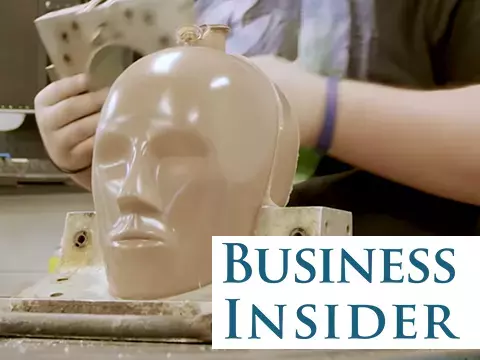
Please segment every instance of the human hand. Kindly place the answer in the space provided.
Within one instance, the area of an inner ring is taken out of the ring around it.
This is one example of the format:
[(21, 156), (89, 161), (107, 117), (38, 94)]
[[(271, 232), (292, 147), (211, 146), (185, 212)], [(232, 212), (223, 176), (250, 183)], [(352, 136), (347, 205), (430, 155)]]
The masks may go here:
[(293, 62), (274, 56), (268, 56), (261, 56), (251, 57), (250, 61), (259, 68), (277, 85), (287, 98), (293, 112), (298, 120), (300, 135), (300, 142), (302, 147), (315, 147), (323, 124), (326, 87), (326, 83), (324, 78), (315, 74), (308, 73), (297, 63)]
[(35, 101), (35, 114), (41, 136), (49, 156), (57, 166), (67, 172), (76, 172), (81, 169), (88, 170), (92, 161), (94, 137), (99, 119), (99, 113), (108, 93), (106, 89), (95, 92), (87, 92), (87, 77), (82, 74), (60, 80), (50, 84), (37, 94)]

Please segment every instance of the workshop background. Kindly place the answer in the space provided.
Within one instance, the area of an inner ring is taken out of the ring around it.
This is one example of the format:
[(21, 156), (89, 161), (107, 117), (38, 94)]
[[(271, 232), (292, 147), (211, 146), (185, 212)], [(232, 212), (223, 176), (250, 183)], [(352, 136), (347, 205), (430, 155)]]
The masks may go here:
[(35, 94), (49, 82), (44, 68), (50, 64), (34, 26), (34, 19), (47, 12), (85, 2), (77, 0), (0, 0), (0, 43), (2, 47), (0, 54), (0, 297), (14, 295), (46, 274), (48, 270), (48, 261), (59, 245), (66, 211), (93, 210), (92, 196), (73, 184), (50, 163), (40, 138), (33, 113), (33, 102)]

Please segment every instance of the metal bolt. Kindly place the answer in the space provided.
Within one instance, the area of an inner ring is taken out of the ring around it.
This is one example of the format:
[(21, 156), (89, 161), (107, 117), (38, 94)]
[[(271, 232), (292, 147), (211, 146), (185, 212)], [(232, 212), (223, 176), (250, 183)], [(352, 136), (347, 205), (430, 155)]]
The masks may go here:
[(74, 240), (74, 246), (78, 248), (82, 248), (86, 246), (88, 242), (89, 238), (89, 235), (87, 231), (80, 231), (76, 233), (73, 240)]
[(201, 39), (203, 34), (203, 30), (200, 27), (196, 26), (187, 26), (180, 28), (177, 32), (177, 43), (181, 45), (188, 45), (186, 46), (192, 45), (196, 42)]

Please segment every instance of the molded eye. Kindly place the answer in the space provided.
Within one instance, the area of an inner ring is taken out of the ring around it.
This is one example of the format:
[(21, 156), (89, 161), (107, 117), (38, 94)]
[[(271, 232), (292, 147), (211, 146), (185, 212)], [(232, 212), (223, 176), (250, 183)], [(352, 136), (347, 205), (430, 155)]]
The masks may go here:
[(153, 155), (160, 159), (167, 158), (191, 158), (206, 157), (209, 152), (209, 149), (203, 138), (199, 135), (191, 132), (183, 131), (166, 130), (166, 131), (153, 137), (148, 144), (148, 150), (152, 152)]

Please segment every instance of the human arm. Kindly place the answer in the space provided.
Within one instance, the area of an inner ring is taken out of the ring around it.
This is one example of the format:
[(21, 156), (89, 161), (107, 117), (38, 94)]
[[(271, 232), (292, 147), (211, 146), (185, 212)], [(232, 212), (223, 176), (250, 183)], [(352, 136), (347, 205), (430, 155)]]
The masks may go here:
[[(478, 205), (480, 199), (475, 187), (480, 175), (480, 170), (476, 164), (479, 160), (480, 110), (478, 103), (480, 96), (480, 87), (475, 86), (454, 90), (445, 90), (430, 92), (417, 92), (353, 83), (345, 84), (341, 88), (341, 112), (353, 112), (345, 115), (339, 114), (339, 122), (331, 151), (333, 156), (387, 178), (436, 195)], [(435, 75), (441, 86), (466, 86), (480, 82), (480, 49), (477, 45), (480, 41), (480, 1), (441, 0), (428, 2), (427, 23), (430, 27), (431, 59)], [(372, 122), (374, 129), (362, 128), (362, 121), (369, 113), (374, 114), (365, 124)], [(378, 153), (383, 152), (383, 159), (375, 159), (374, 144), (379, 148)], [(357, 121), (341, 121), (345, 118), (353, 118), (354, 112), (358, 113)], [(368, 113), (362, 112), (361, 104), (368, 104)], [(381, 121), (381, 116), (390, 122)]]
[[(428, 193), (463, 202), (480, 205), (480, 195), (477, 190), (480, 177), (480, 87), (476, 86), (453, 90), (431, 91), (414, 91), (344, 80), (339, 84), (338, 109), (332, 146), (329, 153), (333, 157), (374, 174)], [(272, 57), (251, 58), (284, 92), (299, 120), (302, 147), (315, 147), (322, 127), (324, 115), (325, 79), (320, 76), (306, 73), (295, 64)]]
[[(336, 127), (330, 152), (331, 156), (377, 175), (431, 194), (463, 202), (480, 205), (480, 195), (477, 189), (480, 177), (480, 85), (460, 89), (425, 92), (405, 90), (347, 81), (339, 86), (339, 103)], [(314, 144), (314, 138), (304, 140), (310, 145)]]

